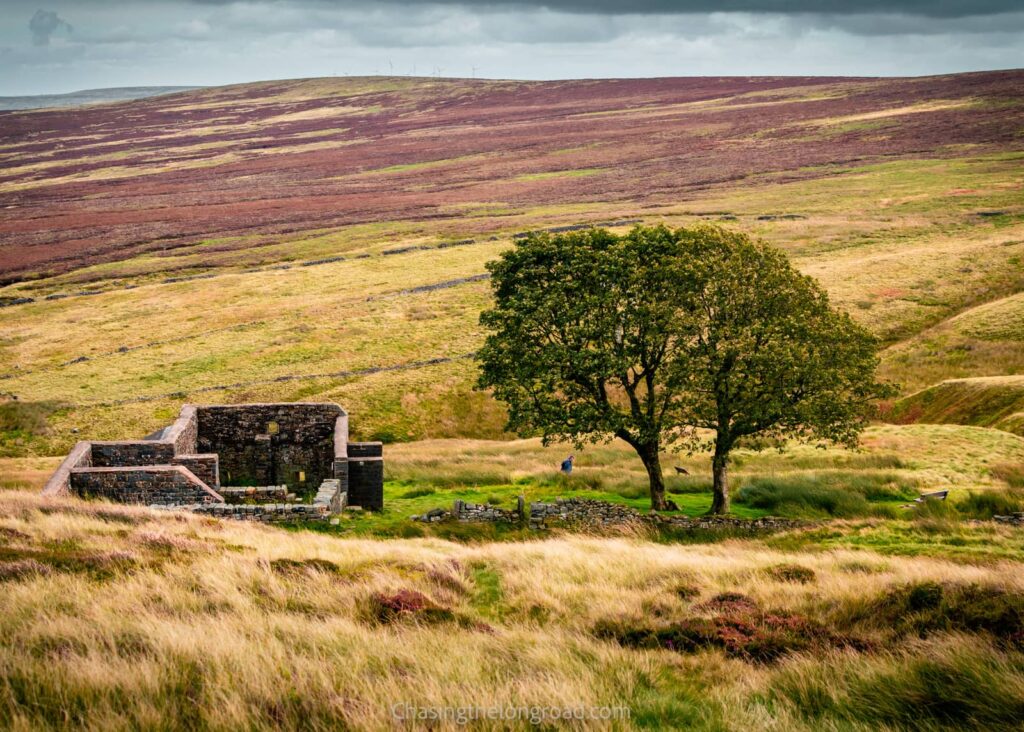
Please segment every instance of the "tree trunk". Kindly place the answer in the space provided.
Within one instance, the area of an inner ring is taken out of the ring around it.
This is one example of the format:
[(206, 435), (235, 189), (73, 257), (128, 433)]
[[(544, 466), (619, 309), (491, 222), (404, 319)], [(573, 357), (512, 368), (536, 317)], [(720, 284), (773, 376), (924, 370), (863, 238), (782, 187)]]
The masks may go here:
[(637, 450), (648, 473), (650, 485), (651, 505), (653, 510), (667, 510), (667, 504), (664, 479), (660, 463), (659, 446), (657, 442), (650, 444), (637, 446)]
[(717, 447), (712, 461), (713, 479), (713, 502), (708, 514), (724, 514), (729, 512), (728, 462), (728, 450), (720, 451)]

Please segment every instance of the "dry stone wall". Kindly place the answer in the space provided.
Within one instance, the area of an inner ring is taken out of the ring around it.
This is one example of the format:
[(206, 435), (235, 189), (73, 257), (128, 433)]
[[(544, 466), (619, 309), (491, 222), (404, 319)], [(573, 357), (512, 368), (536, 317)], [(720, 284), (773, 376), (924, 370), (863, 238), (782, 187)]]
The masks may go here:
[[(278, 502), (270, 503), (244, 504), (230, 501), (226, 503), (202, 503), (177, 507), (207, 516), (268, 523), (299, 522), (320, 522), (329, 520), (331, 516), (341, 512), (347, 504), (347, 494), (338, 479), (328, 479), (323, 482), (311, 504)], [(284, 498), (287, 486), (276, 486), (259, 489), (247, 488), (225, 489), (239, 494), (254, 495), (259, 491), (264, 495), (273, 495)]]
[(334, 477), (336, 419), (344, 413), (338, 405), (326, 404), (256, 404), (202, 407), (198, 415), (197, 449), (204, 453), (215, 453), (219, 455), (221, 484), (228, 486), (288, 485), (291, 490), (301, 493), (311, 493), (323, 480)]
[(530, 528), (541, 529), (547, 528), (553, 524), (577, 524), (602, 525), (638, 523), (644, 520), (645, 516), (636, 510), (626, 506), (603, 501), (579, 498), (560, 498), (552, 503), (535, 502), (530, 504)]
[(146, 441), (110, 441), (108, 442), (92, 442), (91, 462), (94, 467), (116, 467), (167, 464), (173, 459), (175, 454), (173, 444), (169, 443)]
[(76, 468), (71, 471), (71, 486), (74, 493), (82, 497), (101, 498), (128, 504), (163, 505), (217, 503), (222, 502), (222, 497), (201, 482), (183, 466), (156, 466), (104, 467)]
[(200, 454), (196, 455), (179, 455), (171, 459), (170, 463), (184, 466), (205, 483), (215, 490), (219, 490), (219, 460), (217, 454)]
[(681, 531), (706, 531), (767, 532), (781, 531), (805, 526), (806, 522), (781, 518), (767, 517), (755, 519), (743, 519), (728, 517), (697, 517), (675, 516), (641, 512), (628, 506), (598, 500), (575, 497), (557, 499), (553, 502), (531, 502), (527, 513), (523, 497), (519, 495), (517, 508), (511, 510), (489, 505), (467, 503), (457, 499), (451, 510), (435, 509), (410, 518), (415, 521), (430, 523), (453, 520), (464, 522), (521, 524), (535, 530), (544, 530), (559, 527), (592, 528), (634, 526), (661, 526)]
[(223, 497), (226, 503), (237, 504), (256, 502), (260, 503), (283, 502), (287, 500), (290, 495), (287, 486), (240, 487), (223, 487), (218, 491)]
[(993, 519), (996, 522), (1016, 526), (1024, 526), (1024, 512), (1019, 512), (1005, 516), (994, 516)]

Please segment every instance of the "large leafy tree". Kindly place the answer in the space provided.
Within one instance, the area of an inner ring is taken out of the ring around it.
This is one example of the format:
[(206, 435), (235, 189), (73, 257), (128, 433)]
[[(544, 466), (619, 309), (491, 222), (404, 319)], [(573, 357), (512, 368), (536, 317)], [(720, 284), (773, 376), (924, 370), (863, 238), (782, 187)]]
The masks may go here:
[(711, 449), (714, 497), (711, 513), (723, 513), (729, 510), (728, 465), (730, 452), (740, 440), (753, 439), (762, 444), (789, 439), (854, 446), (875, 409), (876, 400), (891, 394), (892, 388), (875, 380), (878, 343), (872, 334), (830, 304), (828, 295), (813, 279), (798, 272), (781, 252), (742, 234), (705, 226), (673, 232), (685, 263), (674, 295), (683, 314), (678, 364), (669, 379), (672, 387), (686, 394), (674, 418), (688, 429), (682, 442), (691, 449)]
[(653, 509), (668, 507), (659, 454), (664, 445), (713, 449), (714, 512), (728, 511), (727, 465), (729, 452), (741, 438), (790, 436), (852, 442), (867, 418), (872, 402), (885, 389), (874, 381), (875, 343), (872, 336), (829, 306), (825, 292), (792, 268), (782, 254), (717, 227), (672, 230), (662, 227), (636, 228), (622, 238), (599, 228), (560, 236), (532, 234), (490, 265), (495, 306), (481, 315), (481, 323), (491, 331), (478, 355), (481, 368), (479, 383), (508, 405), (510, 430), (582, 444), (617, 437), (634, 447), (648, 472)]

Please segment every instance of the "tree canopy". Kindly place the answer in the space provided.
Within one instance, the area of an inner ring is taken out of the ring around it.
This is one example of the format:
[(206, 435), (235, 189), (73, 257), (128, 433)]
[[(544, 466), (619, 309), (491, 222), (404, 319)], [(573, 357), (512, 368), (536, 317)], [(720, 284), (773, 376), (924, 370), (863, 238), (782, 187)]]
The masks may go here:
[(713, 450), (714, 512), (728, 511), (727, 463), (729, 453), (739, 439), (753, 436), (853, 443), (872, 412), (874, 401), (889, 391), (874, 379), (877, 343), (871, 334), (831, 306), (826, 293), (814, 281), (796, 271), (781, 252), (738, 233), (711, 226), (676, 229), (640, 226), (621, 237), (599, 228), (562, 235), (532, 234), (489, 265), (495, 302), (480, 318), (490, 332), (479, 354), (480, 385), (508, 405), (510, 430), (581, 444), (618, 437), (636, 449), (650, 477), (652, 508), (667, 508), (659, 454), (663, 446)]

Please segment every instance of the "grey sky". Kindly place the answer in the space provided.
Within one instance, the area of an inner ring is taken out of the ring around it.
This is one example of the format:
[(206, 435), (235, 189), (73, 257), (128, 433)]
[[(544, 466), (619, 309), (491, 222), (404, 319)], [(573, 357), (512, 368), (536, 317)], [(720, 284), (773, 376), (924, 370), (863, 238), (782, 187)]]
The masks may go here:
[(1024, 0), (632, 0), (624, 3), (611, 0), (503, 0), (481, 3), (453, 0), (409, 0), (390, 2), (327, 0), (157, 0), (146, 2), (117, 0), (0, 0), (0, 95), (57, 93), (96, 87), (154, 85), (209, 85), (262, 79), (383, 73), (531, 79), (690, 75), (914, 75), (1024, 66)]

